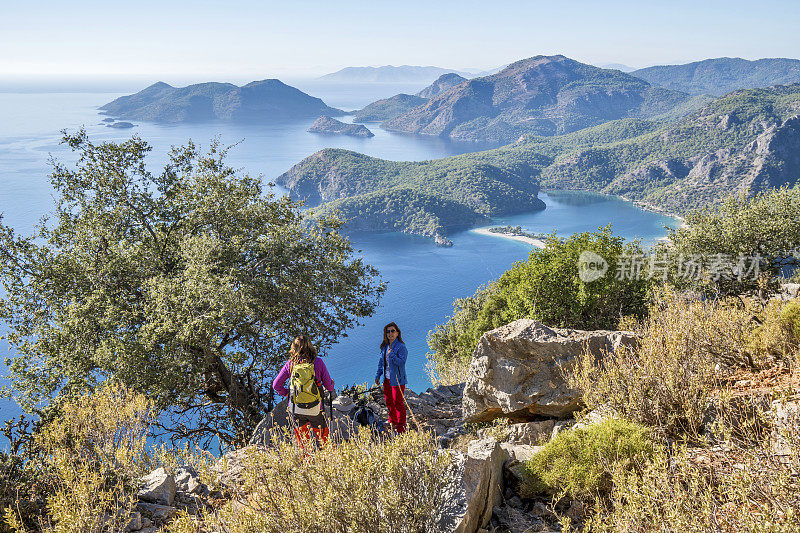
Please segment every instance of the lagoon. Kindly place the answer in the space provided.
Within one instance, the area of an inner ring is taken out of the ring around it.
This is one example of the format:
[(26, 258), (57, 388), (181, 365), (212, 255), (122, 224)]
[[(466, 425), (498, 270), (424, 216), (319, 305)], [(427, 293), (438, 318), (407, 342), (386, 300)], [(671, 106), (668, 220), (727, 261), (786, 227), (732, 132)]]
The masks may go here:
[[(115, 93), (0, 93), (0, 210), (4, 221), (25, 234), (54, 205), (48, 177), (50, 155), (69, 162), (71, 155), (59, 142), (61, 129), (73, 131), (84, 126), (92, 141), (122, 141), (138, 134), (153, 146), (150, 169), (157, 173), (171, 145), (181, 145), (191, 139), (205, 147), (215, 137), (224, 145), (234, 145), (229, 152), (229, 164), (270, 181), (306, 156), (326, 147), (343, 148), (393, 160), (425, 160), (485, 149), (490, 146), (390, 133), (370, 124), (374, 139), (322, 136), (305, 132), (314, 120), (262, 125), (239, 125), (222, 123), (165, 125), (139, 122), (131, 131), (106, 128), (96, 108), (120, 95)], [(419, 391), (430, 386), (425, 369), (428, 331), (447, 320), (454, 299), (469, 296), (481, 285), (494, 279), (531, 252), (530, 244), (465, 230), (452, 236), (453, 248), (436, 248), (429, 239), (401, 234), (351, 234), (354, 247), (368, 262), (378, 268), (389, 287), (377, 312), (326, 352), (326, 361), (338, 388), (349, 383), (373, 382), (383, 325), (393, 320), (399, 324), (409, 349), (408, 375), (410, 388)], [(555, 232), (561, 236), (610, 224), (615, 233), (628, 238), (640, 238), (647, 244), (665, 235), (664, 226), (676, 226), (676, 220), (641, 209), (620, 199), (594, 194), (552, 191), (540, 195), (547, 207), (544, 211), (499, 218), (495, 222), (500, 225), (520, 225), (530, 233)], [(298, 85), (329, 104), (350, 110), (398, 92), (413, 92), (413, 87), (388, 85)], [(19, 408), (9, 401), (0, 402), (0, 421), (20, 414)], [(4, 341), (0, 341), (0, 357), (9, 357)]]

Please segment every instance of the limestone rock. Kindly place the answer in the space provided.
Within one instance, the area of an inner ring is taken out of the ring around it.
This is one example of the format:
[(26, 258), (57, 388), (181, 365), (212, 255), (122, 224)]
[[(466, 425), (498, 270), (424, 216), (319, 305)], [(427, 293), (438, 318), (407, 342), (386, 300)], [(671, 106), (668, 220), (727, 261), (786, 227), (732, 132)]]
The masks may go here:
[(773, 428), (770, 436), (770, 440), (772, 451), (781, 458), (785, 459), (790, 459), (793, 455), (797, 453), (797, 444), (800, 433), (800, 402), (795, 399), (790, 401), (777, 400), (773, 401), (771, 407), (772, 424)]
[(442, 490), (442, 505), (436, 512), (436, 530), (443, 533), (451, 533), (455, 531), (465, 516), (468, 506), (463, 480), (466, 461), (466, 454), (458, 452), (451, 452), (452, 462), (444, 475), (447, 482)]
[(473, 355), (463, 395), (463, 417), (465, 422), (482, 422), (505, 416), (522, 421), (536, 416), (567, 417), (579, 408), (580, 392), (570, 388), (562, 375), (570, 371), (577, 357), (587, 348), (597, 359), (621, 346), (632, 346), (636, 341), (634, 333), (615, 331), (590, 331), (550, 328), (537, 321), (523, 319), (487, 332), (481, 337)]
[(141, 479), (141, 485), (137, 495), (140, 501), (148, 502), (167, 506), (171, 506), (174, 502), (176, 490), (176, 485), (174, 477), (166, 472), (164, 468), (160, 467)]
[(141, 514), (137, 511), (132, 511), (130, 517), (129, 521), (124, 530), (130, 532), (137, 531), (141, 530), (143, 526)]
[(353, 409), (354, 405), (354, 401), (350, 397), (342, 395), (336, 398), (333, 402), (333, 408), (338, 411), (348, 413)]
[(467, 504), (466, 512), (454, 532), (459, 533), (472, 532), (487, 524), (491, 517), (493, 508), (499, 505), (502, 499), (503, 477), (503, 464), (508, 459), (508, 455), (497, 442), (487, 439), (474, 440), (469, 444), (464, 469), (463, 482)]
[(193, 467), (189, 466), (182, 466), (177, 468), (174, 475), (176, 484), (177, 492), (189, 495), (205, 495), (209, 493), (209, 490), (207, 486), (201, 482), (197, 473)]
[(164, 523), (178, 516), (179, 510), (174, 507), (151, 503), (141, 502), (141, 501), (136, 504), (136, 510), (156, 524), (160, 523)]
[(288, 399), (283, 399), (281, 402), (277, 403), (273, 409), (261, 420), (254, 430), (249, 442), (250, 445), (263, 446), (269, 446), (274, 438), (283, 433), (285, 429), (289, 427), (288, 403)]

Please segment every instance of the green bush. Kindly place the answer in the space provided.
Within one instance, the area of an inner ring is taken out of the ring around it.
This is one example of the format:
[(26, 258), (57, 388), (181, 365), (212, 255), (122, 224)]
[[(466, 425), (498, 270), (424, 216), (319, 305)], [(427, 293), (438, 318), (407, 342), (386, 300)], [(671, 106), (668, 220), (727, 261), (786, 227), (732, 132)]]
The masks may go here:
[(650, 458), (654, 452), (655, 446), (650, 437), (650, 430), (640, 425), (619, 419), (610, 419), (588, 427), (560, 433), (532, 458), (525, 463), (525, 478), (521, 488), (523, 496), (530, 497), (537, 494), (565, 492), (576, 498), (608, 493), (612, 487), (612, 473), (620, 469), (630, 468)]
[[(642, 254), (642, 250), (638, 242), (625, 243), (623, 238), (613, 234), (607, 225), (595, 232), (578, 233), (563, 241), (553, 234), (547, 238), (544, 249), (533, 249), (527, 261), (520, 261), (488, 287), (482, 287), (472, 297), (456, 301), (454, 313), (447, 323), (439, 326), (429, 334), (429, 367), (434, 378), (447, 383), (447, 376), (462, 376), (480, 336), (487, 331), (522, 318), (532, 318), (554, 327), (568, 327), (582, 329), (614, 329), (622, 316), (643, 317), (647, 309), (647, 296), (651, 282), (645, 274), (633, 280), (617, 274), (624, 257)], [(592, 252), (603, 258), (609, 266), (604, 275), (592, 281), (581, 280), (579, 265), (582, 252)]]

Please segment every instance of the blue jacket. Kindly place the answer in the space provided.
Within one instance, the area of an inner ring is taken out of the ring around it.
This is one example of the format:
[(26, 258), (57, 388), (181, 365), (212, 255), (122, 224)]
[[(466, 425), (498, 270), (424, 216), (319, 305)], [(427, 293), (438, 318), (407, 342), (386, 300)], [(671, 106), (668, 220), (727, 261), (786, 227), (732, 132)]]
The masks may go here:
[(407, 356), (407, 349), (403, 342), (396, 340), (391, 344), (391, 352), (386, 356), (388, 345), (381, 349), (380, 358), (376, 375), (376, 380), (384, 382), (384, 372), (385, 364), (388, 359), (389, 377), (391, 386), (405, 385), (407, 382), (405, 367)]

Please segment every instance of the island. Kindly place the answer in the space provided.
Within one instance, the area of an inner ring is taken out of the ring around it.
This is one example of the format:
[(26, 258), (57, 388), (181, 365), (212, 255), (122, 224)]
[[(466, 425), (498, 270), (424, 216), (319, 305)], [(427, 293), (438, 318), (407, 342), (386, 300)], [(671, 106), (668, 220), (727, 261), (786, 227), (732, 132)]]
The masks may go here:
[(120, 122), (109, 123), (105, 126), (111, 128), (124, 129), (132, 128), (136, 125), (130, 122), (122, 121)]
[(260, 123), (279, 120), (291, 120), (306, 119), (321, 115), (334, 116), (345, 115), (344, 111), (327, 106), (322, 100), (309, 95), (276, 79), (269, 79), (252, 82), (240, 87), (229, 83), (208, 82), (181, 87), (174, 87), (160, 81), (134, 94), (118, 98), (100, 107), (102, 113), (120, 119), (173, 123), (218, 121), (242, 123)]
[(348, 124), (327, 116), (320, 116), (311, 127), (306, 130), (309, 132), (330, 135), (345, 135), (364, 138), (370, 138), (375, 136), (366, 126), (359, 124)]

